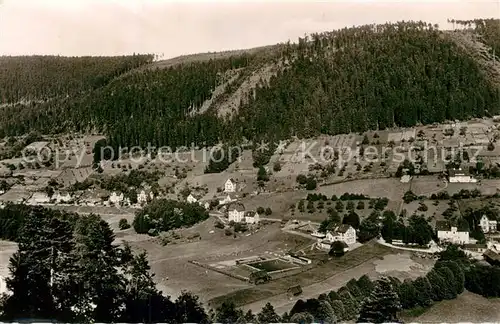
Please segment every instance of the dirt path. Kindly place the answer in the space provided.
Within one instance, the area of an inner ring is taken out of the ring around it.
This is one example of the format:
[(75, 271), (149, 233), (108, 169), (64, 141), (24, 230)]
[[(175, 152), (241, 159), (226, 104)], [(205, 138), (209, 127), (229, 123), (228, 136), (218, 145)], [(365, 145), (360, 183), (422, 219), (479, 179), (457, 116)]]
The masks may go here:
[(327, 293), (332, 290), (336, 290), (342, 287), (350, 280), (354, 278), (357, 279), (366, 274), (375, 270), (374, 260), (378, 257), (373, 257), (362, 263), (330, 277), (324, 280), (302, 288), (303, 292), (300, 296), (290, 299), (286, 293), (279, 294), (269, 298), (248, 304), (242, 307), (246, 311), (250, 309), (255, 313), (260, 311), (264, 307), (267, 302), (270, 302), (274, 307), (277, 313), (280, 314), (290, 311), (298, 299), (303, 299), (314, 298), (323, 293)]

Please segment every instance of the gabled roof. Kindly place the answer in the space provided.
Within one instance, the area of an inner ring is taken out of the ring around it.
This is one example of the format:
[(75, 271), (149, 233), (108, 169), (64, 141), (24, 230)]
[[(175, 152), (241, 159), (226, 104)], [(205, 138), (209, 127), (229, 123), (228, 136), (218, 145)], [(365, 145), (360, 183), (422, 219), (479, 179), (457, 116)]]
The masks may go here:
[(243, 204), (239, 203), (233, 203), (229, 206), (228, 211), (230, 211), (235, 210), (239, 212), (245, 211), (245, 208)]
[(489, 249), (483, 253), (483, 256), (488, 258), (494, 261), (500, 261), (500, 255), (497, 253)]
[(233, 200), (237, 199), (239, 197), (234, 193), (224, 193), (223, 195), (219, 196), (219, 199), (226, 199), (228, 197)]
[(245, 211), (244, 216), (247, 217), (254, 217), (258, 214), (254, 211)]
[(344, 234), (345, 233), (351, 228), (351, 225), (345, 224), (343, 224), (339, 226), (335, 229), (335, 232)]
[(227, 178), (226, 182), (229, 181), (231, 181), (233, 183), (237, 183), (237, 181), (233, 178), (232, 177), (228, 179)]
[(436, 231), (449, 231), (451, 230), (451, 226), (449, 222), (447, 221), (436, 221)]
[(486, 214), (483, 214), (481, 218), (485, 217), (490, 221), (496, 221), (496, 219)]
[[(343, 241), (338, 241), (341, 242), (344, 248), (348, 248), (348, 247), (347, 243)], [(332, 245), (334, 243), (333, 241)], [(336, 240), (335, 242), (337, 242)]]
[(296, 285), (298, 286), (295, 286), (288, 288), (287, 292), (296, 295), (294, 294), (298, 294), (302, 293), (302, 289), (300, 285)]
[(456, 226), (452, 225), (450, 222), (446, 221), (436, 221), (436, 231), (451, 231), (451, 227), (457, 227), (457, 232), (470, 232), (467, 230), (461, 229)]
[(450, 177), (457, 176), (467, 176), (469, 175), (467, 171), (462, 169), (450, 169), (449, 171), (449, 175)]

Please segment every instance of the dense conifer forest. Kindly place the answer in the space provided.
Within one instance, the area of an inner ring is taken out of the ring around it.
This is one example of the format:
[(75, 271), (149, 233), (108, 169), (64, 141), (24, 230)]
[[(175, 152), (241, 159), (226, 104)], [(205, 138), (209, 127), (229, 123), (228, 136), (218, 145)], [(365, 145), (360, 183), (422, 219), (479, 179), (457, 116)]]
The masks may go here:
[[(155, 146), (207, 145), (242, 140), (280, 139), (292, 136), (307, 137), (323, 133), (334, 134), (436, 122), (497, 114), (499, 110), (499, 91), (481, 70), (477, 62), (436, 26), (422, 22), (399, 22), (394, 24), (369, 25), (316, 34), (299, 39), (297, 43), (276, 45), (274, 52), (268, 49), (265, 55), (256, 52), (176, 65), (165, 68), (156, 68), (150, 55), (113, 58), (20, 57), (0, 59), (0, 96), (4, 106), (0, 113), (0, 136), (21, 135), (33, 130), (48, 133), (97, 131), (106, 134), (111, 145), (126, 147), (151, 144)], [(266, 66), (278, 67), (274, 75), (253, 85), (251, 91), (243, 92), (233, 116), (225, 117), (218, 114), (218, 105), (224, 96), (214, 97), (216, 88), (227, 81), (228, 70), (241, 75), (223, 90), (228, 96), (252, 73)], [(453, 25), (470, 27), (467, 32), (476, 33), (492, 52), (499, 52), (498, 20), (477, 20), (473, 21), (453, 21)], [(133, 69), (146, 63), (151, 67)], [(213, 104), (203, 105), (211, 98)]]

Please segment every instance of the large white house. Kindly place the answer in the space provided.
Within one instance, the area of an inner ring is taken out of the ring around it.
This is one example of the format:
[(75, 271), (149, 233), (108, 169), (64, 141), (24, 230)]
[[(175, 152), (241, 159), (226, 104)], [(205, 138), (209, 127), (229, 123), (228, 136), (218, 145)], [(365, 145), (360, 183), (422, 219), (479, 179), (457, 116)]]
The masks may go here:
[(335, 230), (326, 234), (325, 240), (332, 242), (337, 241), (342, 241), (349, 245), (356, 243), (356, 233), (355, 229), (351, 226), (346, 224), (342, 224), (342, 225), (336, 227)]
[(114, 192), (110, 195), (109, 200), (109, 202), (112, 204), (118, 205), (124, 200), (124, 196), (123, 193), (120, 193), (120, 195), (116, 194), (116, 192)]
[(248, 224), (256, 224), (260, 222), (260, 217), (258, 213), (254, 211), (245, 211), (244, 214), (245, 222)]
[(490, 218), (486, 215), (483, 215), (480, 220), (480, 224), (479, 225), (484, 233), (494, 232), (497, 231), (497, 220), (492, 218)]
[(457, 244), (469, 244), (469, 232), (465, 230), (460, 230), (455, 226), (451, 226), (449, 222), (443, 221), (437, 221), (436, 224), (437, 235), (438, 239), (442, 242), (447, 242)]
[(449, 182), (452, 183), (474, 183), (478, 180), (469, 175), (466, 171), (459, 168), (460, 169), (453, 169), (449, 171)]
[(243, 204), (239, 203), (234, 203), (229, 206), (228, 211), (228, 219), (231, 223), (231, 221), (236, 222), (242, 222), (245, 218), (245, 208)]
[(231, 193), (233, 193), (237, 191), (237, 182), (232, 178), (230, 178), (225, 182), (224, 187), (224, 192)]

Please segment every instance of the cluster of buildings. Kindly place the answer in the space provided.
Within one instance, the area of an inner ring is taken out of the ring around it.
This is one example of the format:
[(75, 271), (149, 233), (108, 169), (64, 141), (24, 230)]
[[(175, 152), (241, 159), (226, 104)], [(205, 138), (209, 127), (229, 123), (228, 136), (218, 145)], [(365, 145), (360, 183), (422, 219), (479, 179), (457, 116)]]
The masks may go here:
[[(437, 238), (442, 242), (446, 242), (463, 245), (470, 244), (469, 231), (465, 229), (460, 229), (446, 221), (437, 221), (436, 224)], [(484, 214), (479, 221), (479, 226), (484, 234), (498, 231), (497, 230), (497, 220), (490, 217)]]
[[(59, 204), (69, 204), (73, 203), (77, 205), (95, 206), (101, 204), (107, 206), (131, 206), (135, 205), (130, 202), (130, 198), (121, 193), (112, 192), (108, 198), (102, 199), (98, 197), (84, 197), (85, 195), (78, 197), (73, 196), (67, 192), (65, 193), (57, 192), (50, 196), (45, 192), (34, 192), (25, 202), (30, 205)], [(136, 207), (146, 204), (148, 200), (152, 200), (155, 198), (153, 192), (145, 193), (147, 192), (143, 190), (137, 194), (137, 202)]]
[(344, 252), (348, 251), (350, 246), (356, 243), (357, 236), (356, 235), (356, 231), (351, 225), (343, 224), (336, 227), (333, 231), (329, 231), (325, 234), (317, 232), (312, 233), (312, 236), (317, 237), (318, 239), (316, 246), (318, 249), (330, 251), (334, 242), (339, 241), (343, 243), (344, 247)]

